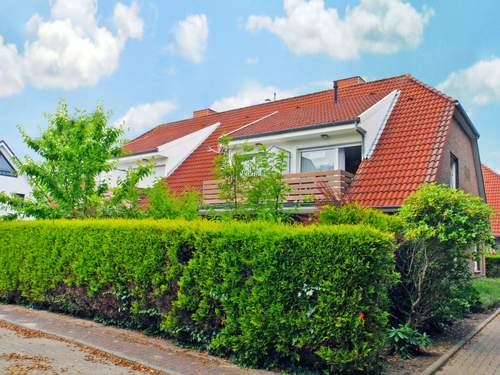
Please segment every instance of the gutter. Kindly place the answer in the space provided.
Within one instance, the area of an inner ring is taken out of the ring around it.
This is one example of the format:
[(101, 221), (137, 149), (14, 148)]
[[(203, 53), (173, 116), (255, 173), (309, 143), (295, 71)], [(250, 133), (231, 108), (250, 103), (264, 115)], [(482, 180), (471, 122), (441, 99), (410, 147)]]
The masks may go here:
[(129, 153), (123, 155), (119, 157), (116, 157), (109, 160), (119, 160), (132, 157), (136, 157), (141, 155), (154, 154), (158, 152), (160, 150), (157, 148), (153, 148), (155, 149), (151, 149), (137, 152)]
[(337, 126), (353, 124), (357, 126), (360, 122), (360, 118), (357, 117), (352, 119), (335, 122), (323, 123), (305, 127), (295, 128), (276, 131), (256, 134), (250, 135), (246, 135), (233, 138), (233, 141), (258, 138), (277, 135), (291, 133), (301, 131), (313, 130), (325, 128), (333, 126)]
[[(480, 153), (479, 151), (478, 140), (480, 135), (463, 107), (459, 101), (455, 101), (455, 107), (463, 119), (457, 118), (455, 114), (454, 117), (470, 139), (471, 139), (474, 157), (474, 161), (476, 172), (476, 177), (478, 184), (479, 194), (486, 203), (486, 195), (484, 185), (484, 178), (482, 173)], [(464, 122), (470, 131), (464, 128)], [(475, 139), (472, 139), (470, 132), (471, 132)]]
[(476, 128), (473, 124), (464, 108), (463, 107), (460, 102), (456, 101), (455, 106), (456, 104), (456, 107), (464, 118), (468, 126), (469, 126), (477, 139), (478, 137), (479, 139), (480, 135)]

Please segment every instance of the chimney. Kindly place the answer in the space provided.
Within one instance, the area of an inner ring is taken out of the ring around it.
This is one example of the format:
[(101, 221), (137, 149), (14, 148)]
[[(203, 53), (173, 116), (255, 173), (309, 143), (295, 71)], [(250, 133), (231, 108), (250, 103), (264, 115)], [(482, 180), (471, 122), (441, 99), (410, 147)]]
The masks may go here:
[(197, 118), (206, 116), (217, 113), (217, 112), (209, 108), (207, 108), (205, 109), (197, 110), (193, 112), (193, 118)]
[(342, 89), (351, 86), (359, 84), (366, 83), (366, 82), (362, 77), (358, 76), (352, 76), (354, 77), (343, 78), (345, 79), (335, 80), (333, 83), (333, 95), (334, 103), (338, 103), (338, 88)]
[(338, 82), (336, 79), (333, 83), (333, 97), (334, 103), (337, 103), (338, 99)]

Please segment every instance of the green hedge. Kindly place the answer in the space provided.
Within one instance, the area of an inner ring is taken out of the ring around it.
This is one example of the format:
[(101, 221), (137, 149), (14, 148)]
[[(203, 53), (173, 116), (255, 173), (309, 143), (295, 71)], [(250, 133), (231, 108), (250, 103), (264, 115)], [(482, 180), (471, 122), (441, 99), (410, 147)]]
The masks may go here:
[(319, 226), (297, 227), (259, 223), (251, 224), (197, 221), (151, 221), (97, 220), (93, 221), (47, 221), (0, 223), (0, 297), (8, 301), (36, 304), (44, 307), (105, 320), (132, 327), (155, 329), (161, 324), (163, 332), (188, 344), (204, 346), (214, 353), (229, 356), (244, 365), (266, 367), (307, 367), (346, 373), (369, 371), (377, 366), (387, 320), (387, 289), (394, 282), (393, 257), (393, 243), (390, 236), (366, 226)]
[(500, 278), (500, 255), (487, 255), (486, 258), (486, 275), (487, 277), (496, 278)]
[(344, 224), (361, 224), (371, 226), (379, 230), (397, 234), (402, 230), (402, 221), (398, 216), (386, 214), (376, 209), (361, 206), (354, 204), (348, 204), (340, 207), (332, 206), (325, 206), (319, 214), (319, 220), (321, 224), (333, 225)]

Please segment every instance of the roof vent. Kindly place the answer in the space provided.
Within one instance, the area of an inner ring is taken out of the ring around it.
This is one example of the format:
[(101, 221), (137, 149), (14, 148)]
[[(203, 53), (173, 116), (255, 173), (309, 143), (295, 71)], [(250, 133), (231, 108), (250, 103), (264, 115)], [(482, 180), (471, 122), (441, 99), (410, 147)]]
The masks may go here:
[(206, 116), (217, 113), (217, 112), (209, 108), (207, 108), (205, 109), (197, 110), (193, 112), (193, 118), (205, 117)]

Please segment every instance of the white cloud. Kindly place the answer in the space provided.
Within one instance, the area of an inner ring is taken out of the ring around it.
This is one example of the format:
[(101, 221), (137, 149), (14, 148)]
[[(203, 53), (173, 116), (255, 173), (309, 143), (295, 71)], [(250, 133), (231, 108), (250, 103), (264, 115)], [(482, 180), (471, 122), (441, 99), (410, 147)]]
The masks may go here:
[(16, 46), (12, 44), (4, 44), (3, 38), (0, 34), (0, 97), (12, 95), (23, 90), (24, 86), (24, 79), (22, 73), (22, 60), (19, 55)]
[(290, 50), (299, 55), (324, 53), (335, 59), (345, 60), (358, 58), (364, 53), (394, 53), (404, 48), (416, 48), (422, 41), (424, 27), (433, 14), (433, 9), (424, 9), (420, 12), (409, 3), (399, 0), (361, 0), (359, 4), (345, 9), (345, 16), (341, 17), (336, 8), (326, 8), (324, 0), (284, 0), (285, 17), (249, 16), (247, 23), (247, 29), (251, 31), (265, 29), (275, 34), (287, 45)]
[[(24, 85), (28, 83), (40, 88), (54, 88), (73, 89), (78, 87), (95, 85), (100, 79), (113, 73), (118, 66), (121, 53), (128, 38), (142, 38), (143, 30), (143, 22), (139, 15), (138, 5), (134, 2), (129, 6), (119, 3), (115, 5), (113, 17), (116, 34), (98, 24), (96, 0), (56, 0), (51, 2), (51, 18), (46, 20), (36, 12), (26, 24), (27, 29), (35, 35), (34, 40), (26, 42), (23, 55), (13, 47), (0, 45), (0, 70), (1, 84), (6, 77), (15, 77), (18, 83), (17, 91), (21, 90)], [(10, 95), (17, 90), (0, 90), (0, 96)], [(14, 66), (11, 61), (20, 62)]]
[(482, 60), (465, 69), (456, 71), (451, 73), (445, 81), (438, 85), (438, 89), (458, 98), (467, 103), (480, 106), (488, 104), (492, 102), (500, 101), (500, 58), (493, 58)]
[(244, 107), (256, 104), (264, 103), (268, 99), (274, 100), (274, 93), (276, 93), (276, 99), (282, 99), (296, 95), (297, 95), (297, 91), (293, 90), (284, 90), (271, 86), (264, 86), (257, 82), (252, 82), (245, 85), (242, 90), (233, 96), (225, 97), (215, 101), (210, 107), (211, 108), (217, 111), (223, 111), (231, 109)]
[(174, 33), (175, 40), (171, 48), (177, 53), (187, 60), (197, 64), (203, 62), (204, 53), (206, 49), (209, 31), (207, 16), (204, 13), (200, 15), (191, 15), (180, 21), (175, 28)]
[(143, 34), (144, 24), (143, 20), (139, 16), (139, 8), (138, 4), (134, 2), (129, 7), (119, 2), (115, 7), (113, 16), (113, 20), (116, 27), (119, 33), (122, 38), (142, 38)]
[(176, 104), (171, 101), (165, 100), (163, 101), (158, 101), (146, 103), (131, 107), (123, 117), (116, 121), (115, 125), (124, 125), (125, 129), (135, 131), (143, 130), (157, 125), (161, 123), (165, 116), (176, 109)]

